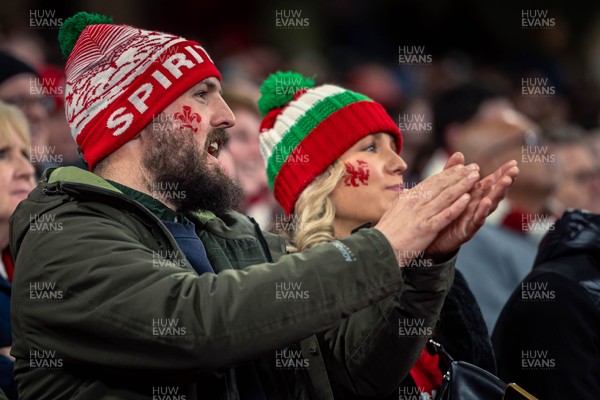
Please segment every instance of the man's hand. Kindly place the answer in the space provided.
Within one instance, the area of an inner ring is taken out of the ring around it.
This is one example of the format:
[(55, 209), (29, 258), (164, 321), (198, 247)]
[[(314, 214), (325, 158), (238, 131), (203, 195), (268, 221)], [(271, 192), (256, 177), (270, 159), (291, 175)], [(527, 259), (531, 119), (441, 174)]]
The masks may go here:
[[(468, 205), (460, 216), (440, 232), (426, 250), (426, 256), (436, 258), (449, 254), (457, 249), (465, 242), (472, 238), (484, 223), (487, 216), (496, 209), (500, 201), (504, 198), (509, 187), (519, 173), (516, 160), (512, 160), (505, 163), (493, 173), (480, 180), (470, 192), (471, 197)], [(464, 156), (460, 153), (454, 153), (444, 166), (444, 170), (464, 164)]]
[(464, 213), (471, 197), (468, 193), (472, 190), (479, 177), (478, 169), (476, 165), (465, 166), (458, 163), (427, 179), (411, 189), (402, 191), (392, 205), (384, 214), (375, 227), (384, 234), (396, 252), (400, 266), (404, 266), (426, 249), (442, 230)]

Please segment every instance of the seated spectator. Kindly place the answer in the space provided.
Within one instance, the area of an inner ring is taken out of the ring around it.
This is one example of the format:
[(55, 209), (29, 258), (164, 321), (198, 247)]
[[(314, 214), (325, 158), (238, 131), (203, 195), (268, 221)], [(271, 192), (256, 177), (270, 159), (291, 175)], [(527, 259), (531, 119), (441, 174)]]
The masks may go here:
[(64, 100), (66, 82), (66, 78), (62, 67), (55, 65), (46, 65), (40, 72), (46, 93), (54, 100), (54, 110), (49, 114), (48, 123), (48, 150), (45, 157), (40, 157), (43, 163), (45, 168), (64, 166), (76, 166), (87, 169), (77, 151), (77, 146), (72, 137), (70, 128), (65, 115)]
[(456, 87), (441, 92), (434, 97), (432, 101), (434, 144), (436, 149), (422, 171), (422, 176), (427, 177), (442, 168), (450, 155), (459, 150), (456, 142), (460, 137), (465, 124), (477, 118), (493, 115), (514, 107), (506, 95), (495, 88), (483, 83), (476, 82), (462, 84)]
[[(276, 197), (287, 214), (291, 214), (292, 236), (290, 243), (292, 251), (303, 251), (323, 243), (336, 243), (364, 227), (377, 224), (396, 201), (414, 200), (410, 207), (414, 217), (400, 220), (408, 227), (434, 193), (427, 190), (429, 179), (411, 189), (403, 189), (403, 175), (409, 167), (399, 155), (402, 145), (402, 137), (397, 126), (381, 105), (360, 94), (332, 85), (313, 86), (314, 82), (293, 72), (272, 74), (261, 87), (263, 95), (259, 102), (264, 118), (261, 127), (261, 150), (267, 165), (267, 174)], [(444, 371), (437, 356), (430, 355), (422, 346), (415, 351), (407, 352), (408, 343), (422, 343), (433, 333), (457, 359), (473, 362), (495, 372), (495, 362), (488, 333), (476, 302), (463, 279), (458, 276), (444, 303), (435, 295), (442, 289), (425, 282), (453, 262), (455, 251), (480, 228), (488, 214), (498, 203), (517, 172), (516, 163), (507, 162), (481, 181), (471, 200), (469, 211), (463, 214), (466, 224), (461, 231), (450, 234), (444, 242), (435, 243), (406, 265), (405, 273), (412, 287), (347, 318), (336, 328), (321, 332), (303, 342), (317, 342), (325, 357), (333, 361), (328, 370), (335, 399), (399, 397), (394, 391), (400, 386), (405, 393), (418, 389), (431, 397), (441, 384)], [(425, 308), (441, 312), (440, 323), (436, 328), (436, 319), (423, 317)], [(463, 163), (462, 155), (457, 153), (448, 160), (444, 170)], [(274, 96), (273, 87), (288, 95)], [(285, 81), (302, 83), (284, 85)], [(411, 377), (404, 380), (409, 368)], [(479, 168), (473, 164), (468, 168)]]
[(282, 213), (269, 189), (263, 160), (260, 153), (259, 138), (260, 114), (255, 102), (248, 96), (236, 89), (229, 89), (224, 97), (227, 103), (236, 117), (236, 124), (228, 130), (229, 134), (229, 139), (226, 146), (226, 150), (231, 156), (235, 173), (235, 178), (242, 188), (245, 197), (239, 207), (239, 211), (250, 216), (256, 220), (263, 229), (270, 231), (275, 224), (276, 215)]
[(600, 258), (600, 215), (580, 210), (567, 210), (542, 241), (531, 272), (516, 289), (503, 309), (493, 333), (493, 342), (497, 357), (499, 377), (506, 381), (514, 381), (538, 398), (546, 400), (560, 400), (569, 399), (596, 400), (600, 393)]
[[(0, 51), (0, 100), (18, 107), (26, 116), (31, 134), (31, 147), (29, 151), (34, 158), (38, 156), (42, 157), (47, 151), (49, 138), (48, 117), (54, 108), (54, 100), (46, 95), (38, 72), (32, 67), (8, 53)], [(39, 176), (45, 168), (40, 162), (35, 168)]]
[(0, 264), (0, 388), (12, 399), (17, 399), (17, 392), (13, 377), (13, 371), (14, 359), (9, 355), (12, 342), (11, 331), (10, 308), (11, 286), (14, 270), (13, 262), (8, 245), (9, 241), (9, 219), (15, 210), (20, 201), (24, 200), (35, 185), (34, 176), (34, 169), (28, 158), (30, 142), (29, 130), (26, 119), (21, 111), (15, 107), (0, 102), (0, 249), (1, 253)]
[[(523, 155), (523, 151), (535, 153), (536, 149), (549, 149), (541, 144), (537, 126), (522, 114), (513, 109), (506, 109), (492, 115), (469, 122), (462, 129), (462, 133), (455, 146), (463, 152), (467, 161), (478, 163), (483, 173), (488, 174), (498, 168), (506, 157), (518, 159), (520, 163), (520, 175), (497, 210), (491, 214), (486, 223), (472, 239), (462, 247), (458, 257), (457, 267), (464, 275), (480, 306), (489, 331), (492, 332), (499, 313), (512, 292), (523, 278), (530, 272), (539, 239), (551, 227), (554, 220), (548, 218), (547, 204), (554, 182), (551, 167), (552, 155), (547, 151), (540, 155), (532, 154), (530, 163)], [(548, 157), (548, 161), (541, 158)]]
[(600, 185), (600, 171), (597, 166), (598, 162), (595, 158), (593, 151), (585, 140), (587, 135), (584, 129), (576, 125), (556, 124), (545, 129), (545, 135), (551, 144), (551, 152), (556, 156), (555, 169), (555, 187), (550, 200), (550, 206), (553, 213), (559, 218), (567, 208), (593, 210)]
[[(590, 133), (586, 138), (586, 142), (594, 155), (595, 169), (597, 177), (600, 173), (600, 128), (596, 128), (590, 132)], [(594, 213), (600, 213), (600, 185), (596, 184), (593, 188), (594, 198), (593, 204), (590, 210)]]

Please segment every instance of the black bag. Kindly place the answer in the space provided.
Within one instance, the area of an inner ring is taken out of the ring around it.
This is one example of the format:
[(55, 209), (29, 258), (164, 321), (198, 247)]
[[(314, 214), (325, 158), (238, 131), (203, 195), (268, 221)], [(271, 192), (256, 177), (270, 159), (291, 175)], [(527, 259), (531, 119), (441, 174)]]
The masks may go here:
[(439, 343), (429, 339), (428, 344), (428, 350), (434, 353), (438, 353), (445, 357), (449, 366), (448, 370), (444, 376), (440, 387), (435, 396), (435, 400), (502, 400), (504, 396), (504, 392), (507, 384), (491, 373), (472, 364), (461, 361), (455, 361), (444, 349)]

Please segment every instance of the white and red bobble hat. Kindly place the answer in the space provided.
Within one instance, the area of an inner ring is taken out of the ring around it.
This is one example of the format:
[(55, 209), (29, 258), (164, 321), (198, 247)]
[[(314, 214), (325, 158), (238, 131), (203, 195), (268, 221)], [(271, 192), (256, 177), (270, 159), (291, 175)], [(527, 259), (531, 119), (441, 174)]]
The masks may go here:
[(111, 19), (102, 15), (80, 12), (65, 21), (59, 33), (59, 41), (64, 55), (68, 58), (65, 71), (67, 79), (65, 93), (65, 104), (66, 116), (74, 137), (91, 171), (98, 162), (133, 138), (170, 104), (196, 84), (210, 76), (221, 80), (221, 75), (207, 53), (197, 42), (167, 33), (144, 30), (125, 25), (113, 25)]

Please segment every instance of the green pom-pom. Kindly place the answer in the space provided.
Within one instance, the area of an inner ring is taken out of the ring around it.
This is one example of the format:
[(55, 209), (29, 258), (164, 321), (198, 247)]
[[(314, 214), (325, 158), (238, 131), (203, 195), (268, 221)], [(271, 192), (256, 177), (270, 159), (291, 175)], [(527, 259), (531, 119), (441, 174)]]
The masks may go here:
[(314, 87), (315, 83), (313, 79), (305, 77), (298, 73), (289, 71), (287, 72), (278, 71), (276, 73), (269, 75), (260, 88), (261, 96), (258, 102), (258, 106), (263, 117), (271, 110), (283, 106), (292, 100), (297, 91)]
[(109, 24), (113, 23), (112, 18), (98, 14), (92, 14), (85, 12), (80, 12), (65, 20), (59, 32), (58, 37), (63, 56), (68, 57), (81, 33), (87, 26), (99, 24)]

